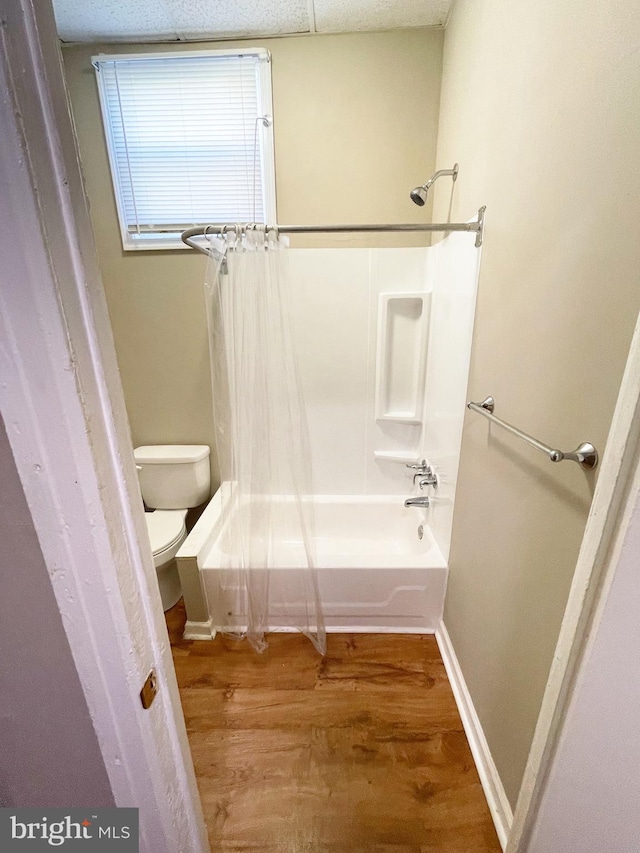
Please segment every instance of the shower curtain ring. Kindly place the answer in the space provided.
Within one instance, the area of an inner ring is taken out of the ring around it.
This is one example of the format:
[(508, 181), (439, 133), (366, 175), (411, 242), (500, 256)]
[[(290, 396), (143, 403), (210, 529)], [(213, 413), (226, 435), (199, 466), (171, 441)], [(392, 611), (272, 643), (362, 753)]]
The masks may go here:
[(240, 236), (239, 227), (237, 224), (226, 224), (221, 227), (221, 233), (223, 239), (227, 241), (228, 246), (232, 248), (238, 241)]
[(267, 249), (268, 238), (267, 227), (265, 223), (254, 223), (255, 233), (260, 235), (261, 239), (260, 245), (263, 249)]

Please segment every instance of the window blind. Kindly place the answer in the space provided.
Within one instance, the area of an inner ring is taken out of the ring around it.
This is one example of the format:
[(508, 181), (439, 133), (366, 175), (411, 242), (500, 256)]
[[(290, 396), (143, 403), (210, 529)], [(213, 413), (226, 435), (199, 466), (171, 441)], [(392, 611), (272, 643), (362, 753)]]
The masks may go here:
[(272, 148), (264, 143), (271, 137), (260, 118), (270, 114), (270, 74), (266, 51), (236, 55), (165, 55), (161, 57), (93, 58), (99, 82), (106, 136), (122, 229), (133, 241), (153, 237), (153, 232), (176, 232), (195, 224), (275, 220), (275, 183)]

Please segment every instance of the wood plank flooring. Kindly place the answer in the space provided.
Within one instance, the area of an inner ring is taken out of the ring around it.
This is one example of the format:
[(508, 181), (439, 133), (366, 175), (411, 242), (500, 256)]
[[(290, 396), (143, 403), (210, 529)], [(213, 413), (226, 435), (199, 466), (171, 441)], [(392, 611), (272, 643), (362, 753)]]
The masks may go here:
[(185, 611), (181, 602), (166, 615), (191, 748), (213, 853), (499, 853), (500, 847), (435, 639), (431, 636), (368, 634), (329, 634), (327, 657), (321, 658), (305, 638), (296, 634), (270, 634), (268, 649), (260, 656), (245, 643), (218, 636), (213, 642), (181, 640)]

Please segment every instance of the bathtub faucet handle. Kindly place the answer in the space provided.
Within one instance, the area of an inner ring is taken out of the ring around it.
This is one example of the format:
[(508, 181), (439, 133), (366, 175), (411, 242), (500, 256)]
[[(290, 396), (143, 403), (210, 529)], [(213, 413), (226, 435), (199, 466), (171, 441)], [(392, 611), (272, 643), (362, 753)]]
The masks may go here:
[(407, 464), (406, 468), (415, 471), (413, 478), (413, 485), (417, 482), (421, 490), (428, 486), (433, 487), (436, 492), (439, 485), (439, 477), (433, 467), (425, 458), (418, 464)]
[(426, 475), (416, 474), (414, 477), (414, 485), (417, 478), (420, 477), (422, 478), (418, 480), (419, 489), (422, 490), (426, 487), (433, 487), (435, 492), (437, 491), (439, 484), (438, 476), (430, 468)]

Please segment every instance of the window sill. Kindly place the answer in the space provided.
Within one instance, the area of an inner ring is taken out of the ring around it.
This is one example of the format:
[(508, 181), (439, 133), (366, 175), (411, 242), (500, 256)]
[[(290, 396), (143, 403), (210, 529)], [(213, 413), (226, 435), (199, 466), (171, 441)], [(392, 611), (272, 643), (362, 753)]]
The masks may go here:
[(135, 239), (128, 235), (123, 237), (123, 250), (127, 252), (148, 251), (172, 251), (186, 249), (190, 248), (180, 239), (179, 234), (173, 235), (165, 235), (159, 236), (146, 235), (141, 238)]

